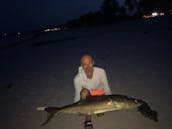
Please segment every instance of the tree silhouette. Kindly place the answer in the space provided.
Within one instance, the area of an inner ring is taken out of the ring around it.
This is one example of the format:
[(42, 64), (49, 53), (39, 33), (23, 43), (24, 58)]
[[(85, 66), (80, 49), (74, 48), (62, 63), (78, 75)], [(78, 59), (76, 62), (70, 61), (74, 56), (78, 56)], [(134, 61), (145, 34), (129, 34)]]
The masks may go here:
[(119, 16), (120, 8), (118, 2), (115, 0), (104, 0), (101, 7), (101, 10), (104, 16), (109, 19), (114, 19), (118, 14)]
[(125, 0), (124, 3), (126, 7), (128, 12), (129, 12), (130, 15), (136, 15), (134, 14), (138, 13), (138, 8), (139, 2), (136, 0)]
[(125, 0), (125, 2), (124, 2), (126, 7), (127, 7), (130, 12), (132, 12), (134, 9), (134, 7), (132, 3), (132, 0)]
[(169, 11), (172, 7), (172, 1), (170, 0), (140, 0), (139, 5), (139, 10), (142, 14), (149, 13), (153, 11), (158, 11), (169, 12)]

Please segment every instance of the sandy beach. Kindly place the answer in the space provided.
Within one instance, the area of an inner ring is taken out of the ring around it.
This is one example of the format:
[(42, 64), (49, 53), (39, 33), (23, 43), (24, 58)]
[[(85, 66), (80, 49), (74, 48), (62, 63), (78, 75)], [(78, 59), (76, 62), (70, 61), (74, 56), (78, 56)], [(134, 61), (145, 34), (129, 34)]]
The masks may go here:
[(85, 28), (69, 29), (62, 31), (50, 32), (17, 37), (8, 39), (0, 39), (0, 103), (1, 105), (0, 128), (3, 129), (83, 129), (84, 117), (82, 116), (64, 114), (64, 115), (57, 116), (49, 123), (45, 126), (39, 126), (46, 119), (46, 113), (36, 111), (36, 107), (41, 106), (56, 106), (58, 107), (73, 103), (74, 90), (73, 79), (78, 70), (80, 63), (80, 57), (84, 54), (88, 53), (94, 56), (96, 66), (102, 67), (106, 70), (110, 86), (112, 90), (113, 94), (122, 94), (145, 100), (149, 103), (152, 108), (158, 111), (159, 115), (159, 122), (152, 121), (140, 115), (135, 109), (105, 113), (104, 117), (93, 116), (94, 129), (170, 129), (172, 126), (172, 103), (171, 99), (172, 95), (172, 78), (171, 74), (172, 70), (172, 46), (171, 42), (172, 32), (172, 17), (162, 17), (145, 20), (143, 19), (105, 25)]

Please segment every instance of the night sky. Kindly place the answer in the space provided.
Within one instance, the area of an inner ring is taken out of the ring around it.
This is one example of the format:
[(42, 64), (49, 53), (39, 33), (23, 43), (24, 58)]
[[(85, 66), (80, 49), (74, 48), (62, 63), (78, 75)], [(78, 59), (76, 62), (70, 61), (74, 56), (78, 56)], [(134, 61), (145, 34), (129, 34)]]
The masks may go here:
[(71, 19), (79, 17), (81, 15), (90, 11), (94, 11), (99, 9), (101, 5), (102, 1), (103, 0), (52, 0), (48, 1), (42, 0), (31, 0), (27, 1), (21, 0), (17, 0), (11, 1), (7, 0), (5, 1), (1, 1), (0, 4), (0, 14), (1, 18), (0, 23), (0, 32), (8, 32), (6, 33), (30, 30), (49, 27), (56, 25), (57, 25)]

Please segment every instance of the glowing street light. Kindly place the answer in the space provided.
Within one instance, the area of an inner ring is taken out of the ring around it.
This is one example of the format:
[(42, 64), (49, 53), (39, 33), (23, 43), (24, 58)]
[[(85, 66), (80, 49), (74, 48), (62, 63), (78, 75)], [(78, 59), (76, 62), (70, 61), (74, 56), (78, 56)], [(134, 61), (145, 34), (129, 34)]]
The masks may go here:
[(158, 13), (157, 12), (153, 12), (152, 15), (154, 17), (158, 16)]

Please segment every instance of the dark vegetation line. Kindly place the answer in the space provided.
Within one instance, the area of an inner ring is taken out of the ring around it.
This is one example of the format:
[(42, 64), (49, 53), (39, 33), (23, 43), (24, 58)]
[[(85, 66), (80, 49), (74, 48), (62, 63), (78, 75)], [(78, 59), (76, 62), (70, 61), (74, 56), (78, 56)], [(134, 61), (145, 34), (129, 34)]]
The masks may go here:
[[(148, 14), (154, 11), (164, 12), (166, 15), (170, 15), (171, 12), (172, 14), (172, 0), (124, 0), (124, 4), (121, 6), (117, 0), (103, 0), (103, 1), (99, 9), (100, 10), (98, 10), (94, 12), (91, 11), (86, 14), (81, 15), (80, 17), (72, 20), (70, 20), (64, 23), (56, 26), (58, 28), (60, 28), (60, 30), (64, 30), (64, 28), (70, 28), (83, 27), (99, 25), (106, 24), (110, 24), (115, 22), (119, 22), (133, 19), (137, 19), (142, 18), (143, 15)], [(40, 33), (45, 31), (43, 29), (39, 29), (41, 30), (22, 32), (20, 33), (24, 36), (32, 33), (35, 32)], [(6, 37), (4, 38), (16, 37), (16, 33), (12, 33), (14, 34), (9, 34), (6, 36), (5, 37), (3, 33), (1, 37), (2, 38)]]
[(134, 19), (143, 18), (141, 17), (145, 14), (148, 14), (154, 11), (162, 12), (166, 12), (164, 13), (169, 16), (172, 11), (172, 1), (170, 0), (125, 0), (123, 6), (120, 6), (117, 0), (103, 0), (102, 4), (99, 10), (94, 12), (90, 12), (86, 14), (80, 16), (79, 18), (68, 21), (60, 26), (63, 27), (70, 27), (68, 28), (77, 27), (90, 26), (94, 25), (107, 24), (120, 21), (124, 21)]

